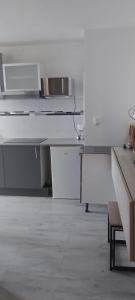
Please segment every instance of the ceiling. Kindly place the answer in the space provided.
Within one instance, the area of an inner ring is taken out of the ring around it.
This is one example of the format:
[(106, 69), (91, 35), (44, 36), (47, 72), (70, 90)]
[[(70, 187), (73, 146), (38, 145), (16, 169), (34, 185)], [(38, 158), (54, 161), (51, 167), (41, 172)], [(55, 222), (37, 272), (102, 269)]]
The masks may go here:
[(80, 39), (83, 38), (85, 29), (96, 28), (135, 26), (135, 0), (0, 0), (0, 44), (12, 43), (33, 42), (52, 40)]

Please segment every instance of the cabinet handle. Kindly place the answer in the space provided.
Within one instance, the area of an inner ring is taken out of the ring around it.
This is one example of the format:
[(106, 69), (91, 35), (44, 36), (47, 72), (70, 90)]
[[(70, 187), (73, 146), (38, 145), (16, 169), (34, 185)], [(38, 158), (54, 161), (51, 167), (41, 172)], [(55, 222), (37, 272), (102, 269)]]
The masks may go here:
[(35, 154), (36, 160), (38, 157), (37, 146), (36, 148), (35, 146)]

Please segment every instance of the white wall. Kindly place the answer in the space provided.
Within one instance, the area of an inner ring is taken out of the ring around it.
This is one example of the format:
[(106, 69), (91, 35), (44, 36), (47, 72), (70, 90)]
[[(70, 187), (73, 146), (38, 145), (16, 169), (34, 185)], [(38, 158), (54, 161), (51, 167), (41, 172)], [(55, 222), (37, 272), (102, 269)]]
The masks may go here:
[[(83, 41), (60, 41), (56, 42), (49, 42), (38, 44), (25, 45), (3, 46), (0, 47), (0, 51), (3, 55), (3, 63), (30, 62), (39, 62), (41, 69), (41, 76), (71, 76), (75, 81), (75, 92), (77, 107), (77, 109), (82, 109), (83, 105), (82, 97), (83, 95), (83, 82), (84, 60), (84, 48)], [(35, 136), (68, 137), (76, 135), (71, 117), (41, 117), (0, 117), (0, 136), (5, 137), (30, 136)], [(50, 100), (24, 100), (0, 100), (0, 110), (8, 111), (17, 110), (65, 110), (70, 111), (74, 109), (74, 103), (72, 99)]]
[[(135, 104), (135, 28), (125, 28), (121, 29), (110, 29), (88, 30), (85, 35), (85, 43), (86, 49), (85, 58), (86, 86), (85, 93), (86, 93), (85, 104), (86, 139), (86, 144), (93, 145), (118, 145), (122, 144), (126, 141), (128, 130), (128, 125), (131, 121), (128, 116), (128, 109)], [(92, 120), (94, 115), (102, 118), (102, 123), (98, 126), (94, 126)]]
[[(5, 116), (0, 117), (0, 138), (6, 138), (35, 137), (58, 138), (56, 137), (65, 138), (75, 138), (77, 135), (75, 129), (74, 130), (73, 116), (34, 116), (30, 115), (32, 116), (25, 116), (19, 117), (21, 116), (3, 117)], [(75, 116), (75, 120), (76, 124), (81, 122), (82, 116)]]
[(84, 70), (83, 59), (84, 61), (84, 53), (83, 40), (81, 41), (67, 41), (49, 42), (38, 44), (22, 45), (14, 46), (0, 47), (0, 50), (3, 54), (3, 62), (6, 63), (32, 62), (39, 62), (41, 70), (41, 77), (61, 76), (72, 76), (75, 80), (75, 84), (76, 96), (82, 96), (82, 74)]

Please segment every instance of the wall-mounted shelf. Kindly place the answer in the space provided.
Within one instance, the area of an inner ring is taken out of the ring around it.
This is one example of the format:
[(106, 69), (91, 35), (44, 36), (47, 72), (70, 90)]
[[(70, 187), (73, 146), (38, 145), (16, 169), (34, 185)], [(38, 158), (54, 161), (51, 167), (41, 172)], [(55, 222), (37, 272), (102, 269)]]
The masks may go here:
[(65, 112), (63, 111), (0, 111), (0, 116), (28, 116), (32, 114), (32, 115), (34, 114), (36, 116), (67, 116), (78, 115), (82, 115), (83, 113), (83, 111), (78, 111), (74, 112), (70, 111)]

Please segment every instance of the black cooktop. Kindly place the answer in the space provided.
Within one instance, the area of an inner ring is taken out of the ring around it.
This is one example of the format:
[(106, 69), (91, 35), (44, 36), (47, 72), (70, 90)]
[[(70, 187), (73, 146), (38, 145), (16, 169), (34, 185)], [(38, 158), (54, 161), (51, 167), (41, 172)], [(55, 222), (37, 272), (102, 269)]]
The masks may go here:
[(47, 139), (48, 138), (13, 138), (15, 139), (10, 139), (4, 143), (27, 143), (25, 144), (29, 143), (33, 143), (31, 144), (36, 143), (34, 144), (40, 143)]

